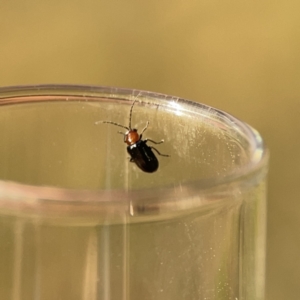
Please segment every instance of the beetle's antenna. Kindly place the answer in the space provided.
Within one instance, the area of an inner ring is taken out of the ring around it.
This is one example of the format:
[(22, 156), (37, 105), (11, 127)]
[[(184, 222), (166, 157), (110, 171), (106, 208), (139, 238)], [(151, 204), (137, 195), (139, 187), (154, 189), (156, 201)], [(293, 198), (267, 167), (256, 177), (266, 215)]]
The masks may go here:
[(128, 130), (131, 130), (129, 128), (118, 123), (117, 123), (110, 121), (99, 121), (95, 122), (96, 125), (100, 123), (105, 123), (114, 125), (120, 127), (124, 128)]
[(132, 112), (133, 108), (133, 107), (136, 101), (136, 99), (135, 99), (132, 104), (131, 106), (129, 118), (129, 130), (133, 129), (131, 127)]

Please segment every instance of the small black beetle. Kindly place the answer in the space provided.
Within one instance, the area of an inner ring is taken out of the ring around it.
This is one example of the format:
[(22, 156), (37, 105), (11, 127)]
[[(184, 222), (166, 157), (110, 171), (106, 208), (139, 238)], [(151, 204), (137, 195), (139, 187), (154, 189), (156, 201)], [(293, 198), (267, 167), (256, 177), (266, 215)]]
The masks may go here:
[(137, 129), (131, 127), (132, 112), (134, 104), (135, 104), (136, 100), (132, 103), (130, 110), (129, 121), (129, 126), (127, 127), (117, 123), (110, 121), (99, 121), (94, 124), (106, 123), (118, 126), (127, 129), (127, 133), (117, 132), (124, 135), (124, 141), (127, 145), (127, 151), (131, 157), (129, 162), (134, 162), (141, 170), (148, 173), (152, 173), (156, 171), (159, 167), (159, 163), (155, 155), (152, 150), (154, 150), (161, 156), (169, 157), (169, 155), (161, 154), (157, 149), (146, 144), (148, 141), (156, 144), (160, 144), (165, 141), (156, 142), (150, 139), (142, 140), (142, 135), (148, 127), (149, 123), (148, 120), (145, 127), (142, 131), (140, 135), (138, 134)]

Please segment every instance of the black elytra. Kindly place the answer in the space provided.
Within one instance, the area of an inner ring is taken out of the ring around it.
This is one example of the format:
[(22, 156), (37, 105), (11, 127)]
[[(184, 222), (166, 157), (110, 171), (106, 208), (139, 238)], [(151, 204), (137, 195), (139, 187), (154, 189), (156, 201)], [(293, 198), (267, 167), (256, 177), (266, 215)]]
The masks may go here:
[(135, 99), (132, 104), (130, 109), (129, 122), (129, 126), (127, 127), (117, 123), (110, 121), (99, 121), (94, 124), (106, 123), (121, 127), (127, 129), (127, 133), (120, 132), (124, 137), (124, 141), (127, 145), (127, 151), (130, 156), (130, 162), (134, 162), (142, 171), (149, 173), (153, 173), (158, 169), (159, 165), (158, 160), (153, 152), (153, 150), (157, 152), (158, 155), (166, 157), (170, 155), (162, 154), (155, 148), (147, 145), (147, 142), (151, 142), (155, 144), (160, 144), (165, 141), (156, 142), (150, 139), (142, 140), (142, 135), (148, 127), (149, 123), (148, 120), (145, 127), (139, 135), (136, 128), (131, 128), (132, 111), (136, 101)]

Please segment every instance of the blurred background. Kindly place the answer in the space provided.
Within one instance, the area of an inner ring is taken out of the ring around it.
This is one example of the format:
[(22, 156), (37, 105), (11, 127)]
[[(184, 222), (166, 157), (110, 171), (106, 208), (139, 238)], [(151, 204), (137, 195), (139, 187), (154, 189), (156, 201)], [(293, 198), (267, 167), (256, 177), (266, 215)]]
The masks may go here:
[(296, 0), (278, 1), (203, 0), (173, 1), (160, 0), (148, 1), (129, 0), (125, 1), (106, 0), (24, 1), (0, 1), (0, 86), (51, 83), (106, 85), (147, 90), (174, 95), (204, 103), (224, 110), (249, 123), (262, 133), (271, 151), (271, 158), (269, 178), (267, 255), (267, 300), (300, 299), (300, 183), (300, 38), (300, 2)]

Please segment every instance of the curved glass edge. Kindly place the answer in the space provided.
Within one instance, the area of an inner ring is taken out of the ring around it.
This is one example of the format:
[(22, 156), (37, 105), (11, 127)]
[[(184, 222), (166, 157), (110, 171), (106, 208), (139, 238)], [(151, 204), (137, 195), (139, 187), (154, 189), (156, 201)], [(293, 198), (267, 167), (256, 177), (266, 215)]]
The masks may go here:
[[(266, 176), (269, 157), (269, 153), (260, 134), (250, 126), (227, 113), (204, 104), (199, 103), (172, 96), (140, 90), (111, 87), (76, 85), (35, 85), (31, 86), (0, 87), (0, 105), (10, 104), (8, 99), (24, 96), (40, 96), (44, 95), (77, 96), (87, 100), (94, 97), (116, 98), (131, 101), (136, 98), (145, 103), (151, 98), (151, 104), (158, 102), (166, 109), (173, 109), (180, 104), (180, 110), (190, 112), (192, 106), (197, 115), (196, 108), (209, 114), (213, 111), (216, 118), (226, 122), (241, 134), (250, 142), (252, 150), (252, 157), (249, 163), (237, 172), (219, 179), (213, 178), (209, 180), (203, 180), (185, 183), (177, 189), (172, 186), (167, 186), (158, 190), (126, 191), (97, 191), (75, 190), (41, 186), (31, 186), (19, 183), (0, 181), (0, 210), (12, 211), (21, 209), (32, 213), (37, 212), (48, 215), (54, 212), (60, 215), (72, 215), (97, 214), (101, 213), (116, 215), (128, 214), (132, 216), (144, 210), (141, 206), (141, 200), (156, 215), (166, 212), (173, 212), (193, 209), (200, 206), (210, 205), (215, 202), (224, 199), (224, 193), (237, 188), (241, 189), (258, 184)], [(70, 212), (70, 204), (72, 204), (72, 212)]]

